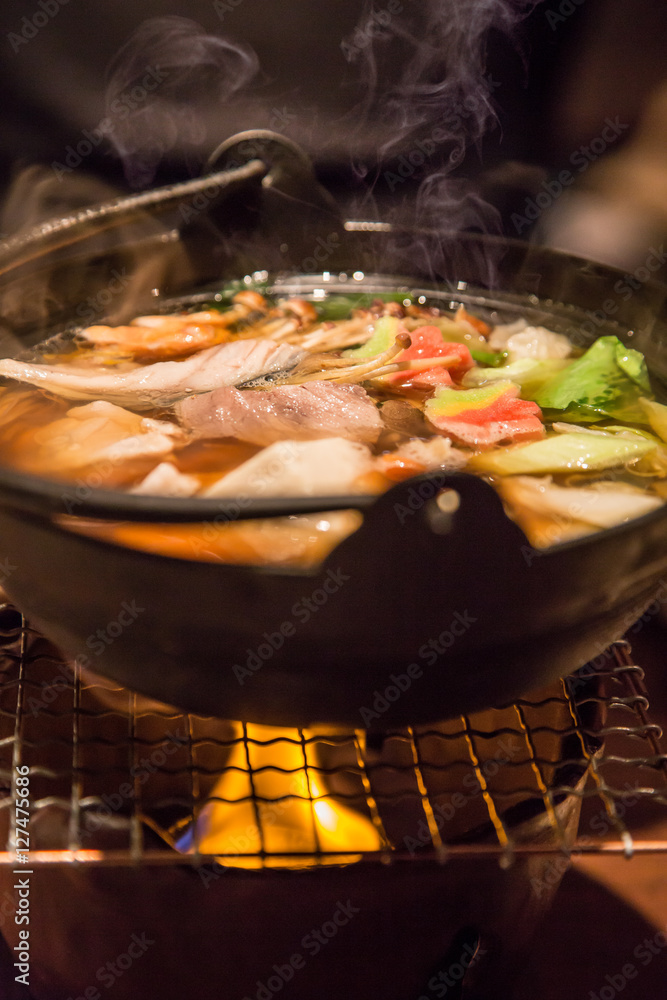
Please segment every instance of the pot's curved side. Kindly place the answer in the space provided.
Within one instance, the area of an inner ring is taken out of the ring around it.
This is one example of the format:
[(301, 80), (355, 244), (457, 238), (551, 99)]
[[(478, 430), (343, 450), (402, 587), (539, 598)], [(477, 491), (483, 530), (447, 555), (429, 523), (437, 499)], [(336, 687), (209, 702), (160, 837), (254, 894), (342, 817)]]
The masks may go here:
[[(93, 669), (143, 693), (187, 708), (250, 721), (292, 725), (320, 721), (375, 725), (433, 719), (498, 703), (579, 667), (629, 627), (667, 585), (667, 508), (625, 526), (538, 554), (503, 513), (498, 497), (481, 481), (466, 477), (451, 482), (465, 501), (449, 527), (431, 519), (429, 502), (410, 506), (414, 482), (387, 493), (367, 511), (363, 528), (337, 548), (318, 572), (299, 574), (164, 558), (92, 540), (66, 530), (48, 518), (63, 498), (25, 478), (23, 501), (0, 470), (0, 551), (9, 559), (6, 591), (49, 637)], [(430, 281), (454, 304), (459, 301), (506, 316), (527, 314), (532, 322), (547, 322), (585, 344), (601, 333), (617, 332), (645, 352), (658, 376), (667, 371), (666, 290), (646, 282), (629, 301), (614, 299), (619, 272), (544, 249), (471, 235), (356, 229), (347, 225), (330, 233), (330, 284), (361, 291), (403, 273), (419, 287)], [(291, 218), (276, 211), (269, 226), (260, 224), (261, 213), (243, 212), (243, 222), (258, 219), (249, 232), (228, 222), (206, 246), (182, 229), (178, 246), (189, 254), (188, 291), (205, 286), (213, 270), (222, 281), (261, 269), (305, 270), (311, 257), (305, 251), (318, 229), (297, 219), (290, 201)], [(161, 301), (184, 292), (185, 271), (173, 267), (160, 281)], [(55, 258), (53, 278), (77, 271), (76, 294), (89, 273), (84, 261)], [(101, 281), (116, 259), (113, 252), (91, 250)], [(28, 344), (39, 331), (20, 322), (12, 332)], [(75, 296), (60, 309), (59, 322), (75, 317)], [(252, 184), (253, 198), (270, 198), (262, 186)], [(28, 301), (32, 271), (20, 286)], [(133, 277), (141, 278), (141, 253)], [(313, 291), (313, 276), (301, 278)], [(90, 490), (91, 514), (97, 491)]]
[(465, 531), (440, 536), (415, 529), (400, 533), (399, 561), (392, 556), (391, 537), (381, 534), (382, 546), (371, 544), (396, 496), (394, 490), (364, 528), (336, 549), (318, 572), (300, 574), (171, 559), (100, 542), (41, 519), (0, 508), (0, 533), (10, 569), (5, 589), (39, 629), (82, 664), (148, 696), (201, 713), (277, 725), (304, 725), (322, 721), (370, 727), (428, 721), (499, 704), (574, 670), (598, 654), (643, 614), (652, 599), (667, 599), (667, 537), (660, 519), (593, 537), (587, 547), (565, 546), (539, 555), (526, 548), (520, 531), (502, 545), (465, 548)]

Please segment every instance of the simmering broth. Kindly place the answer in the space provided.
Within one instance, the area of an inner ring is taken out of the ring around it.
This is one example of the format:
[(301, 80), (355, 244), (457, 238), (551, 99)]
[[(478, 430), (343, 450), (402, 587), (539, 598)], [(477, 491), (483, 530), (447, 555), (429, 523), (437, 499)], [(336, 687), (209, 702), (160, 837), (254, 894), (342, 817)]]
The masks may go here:
[[(124, 327), (93, 326), (46, 346), (34, 357), (0, 362), (6, 385), (0, 392), (0, 461), (15, 469), (57, 479), (75, 490), (112, 489), (147, 495), (229, 499), (376, 494), (413, 475), (440, 469), (471, 472), (486, 477), (499, 492), (508, 511), (535, 546), (544, 547), (638, 517), (662, 505), (667, 496), (667, 408), (654, 397), (642, 357), (613, 336), (602, 337), (583, 353), (562, 335), (522, 320), (496, 325), (460, 307), (457, 311), (406, 295), (276, 299), (250, 286), (195, 311), (139, 317)], [(105, 524), (67, 517), (70, 526), (122, 544), (183, 558), (242, 563), (305, 566), (319, 563), (336, 544), (359, 526), (362, 516), (353, 510), (232, 523), (226, 520), (188, 525)]]

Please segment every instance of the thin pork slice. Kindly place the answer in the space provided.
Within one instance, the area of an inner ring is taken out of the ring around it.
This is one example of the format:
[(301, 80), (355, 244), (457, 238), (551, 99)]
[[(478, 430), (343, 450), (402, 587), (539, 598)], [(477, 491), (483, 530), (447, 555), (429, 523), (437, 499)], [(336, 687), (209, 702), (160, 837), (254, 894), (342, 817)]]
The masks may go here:
[(0, 376), (31, 384), (62, 397), (77, 400), (101, 399), (137, 410), (166, 407), (189, 395), (208, 392), (217, 387), (240, 384), (268, 373), (291, 369), (304, 354), (291, 346), (278, 344), (271, 341), (246, 339), (214, 346), (180, 361), (158, 362), (123, 372), (78, 367), (71, 365), (42, 365), (7, 359), (0, 361)]
[(241, 390), (231, 387), (217, 389), (207, 394), (187, 399), (178, 405), (177, 414), (183, 425), (197, 436), (210, 438), (231, 437), (259, 445), (268, 445), (283, 439), (306, 440), (336, 437), (370, 444), (375, 442), (383, 428), (383, 421), (377, 408), (364, 389), (355, 385), (337, 385), (327, 381), (314, 381), (301, 385), (284, 385), (271, 390)]

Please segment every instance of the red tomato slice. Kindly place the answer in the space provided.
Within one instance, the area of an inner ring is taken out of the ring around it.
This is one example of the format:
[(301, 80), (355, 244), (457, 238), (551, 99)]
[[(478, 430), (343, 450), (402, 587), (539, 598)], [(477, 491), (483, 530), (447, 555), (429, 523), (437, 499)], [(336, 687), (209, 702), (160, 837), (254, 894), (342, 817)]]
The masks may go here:
[[(439, 328), (435, 326), (425, 326), (412, 331), (410, 335), (412, 341), (411, 346), (403, 351), (395, 358), (396, 362), (434, 358), (451, 358), (451, 363), (446, 366), (427, 370), (429, 374), (436, 371), (448, 371), (453, 379), (458, 379), (468, 370), (475, 365), (467, 345), (445, 341)], [(386, 376), (387, 380), (397, 383), (409, 381), (416, 386), (416, 379), (427, 374), (427, 371), (418, 373), (407, 371)], [(425, 385), (451, 384), (451, 378), (436, 379), (434, 374)]]

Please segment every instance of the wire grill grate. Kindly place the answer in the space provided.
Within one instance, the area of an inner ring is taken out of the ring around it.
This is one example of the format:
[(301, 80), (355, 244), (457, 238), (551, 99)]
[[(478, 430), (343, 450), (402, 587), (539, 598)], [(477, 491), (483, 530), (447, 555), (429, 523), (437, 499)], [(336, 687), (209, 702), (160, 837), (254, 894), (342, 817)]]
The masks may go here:
[[(46, 639), (29, 627), (16, 610), (5, 604), (0, 611), (0, 817), (6, 836), (0, 863), (15, 864), (10, 782), (17, 764), (31, 767), (31, 863), (56, 864), (65, 862), (183, 864), (218, 858), (221, 863), (247, 867), (338, 863), (362, 859), (444, 858), (454, 854), (497, 854), (505, 865), (518, 853), (588, 851), (621, 852), (667, 850), (667, 844), (632, 837), (629, 806), (650, 807), (660, 820), (667, 816), (667, 757), (660, 747), (662, 732), (650, 719), (643, 672), (633, 661), (628, 643), (619, 642), (572, 678), (504, 707), (427, 726), (388, 730), (380, 735), (322, 727), (315, 730), (279, 730), (180, 713), (68, 666)], [(582, 803), (592, 818), (585, 827), (596, 836), (576, 836), (576, 817)]]

